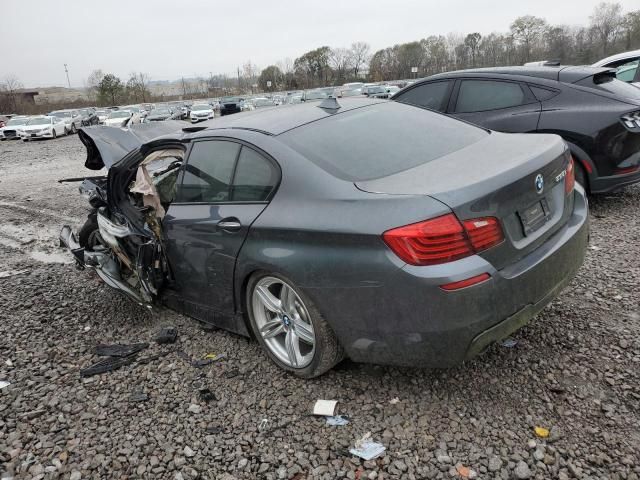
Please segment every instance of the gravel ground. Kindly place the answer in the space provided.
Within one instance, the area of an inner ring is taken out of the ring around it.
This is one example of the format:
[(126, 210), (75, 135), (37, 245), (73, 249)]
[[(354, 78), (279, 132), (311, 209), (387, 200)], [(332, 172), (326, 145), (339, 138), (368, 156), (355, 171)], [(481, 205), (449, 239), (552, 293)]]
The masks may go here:
[[(533, 322), (515, 335), (515, 347), (496, 346), (476, 360), (452, 370), (397, 369), (345, 362), (321, 378), (306, 382), (285, 374), (269, 363), (255, 342), (221, 331), (204, 331), (197, 322), (171, 312), (150, 314), (106, 287), (91, 272), (78, 272), (56, 245), (60, 224), (80, 225), (86, 213), (84, 200), (77, 193), (77, 184), (58, 184), (58, 178), (96, 174), (83, 169), (84, 150), (76, 136), (41, 142), (2, 142), (0, 148), (0, 377), (12, 384), (0, 391), (0, 457), (2, 478), (134, 479), (333, 478), (368, 479), (393, 478), (527, 478), (638, 479), (640, 472), (640, 313), (638, 308), (640, 188), (634, 187), (609, 196), (592, 199), (592, 238), (585, 265), (569, 288)], [(151, 359), (147, 364), (133, 364), (110, 373), (82, 379), (78, 370), (96, 361), (91, 349), (98, 343), (131, 342), (148, 341), (151, 345), (138, 356)], [(338, 399), (340, 412), (350, 416), (350, 425), (334, 427), (308, 414), (317, 398)], [(387, 448), (383, 457), (365, 462), (347, 451), (367, 431)], [(201, 358), (208, 352), (225, 353), (228, 357), (198, 370), (177, 354), (180, 349), (192, 358)], [(151, 340), (162, 325), (176, 325), (180, 337), (175, 345), (157, 345)], [(537, 425), (551, 430), (548, 439), (538, 438), (533, 430)], [(208, 386), (216, 398), (205, 402), (197, 391)]]

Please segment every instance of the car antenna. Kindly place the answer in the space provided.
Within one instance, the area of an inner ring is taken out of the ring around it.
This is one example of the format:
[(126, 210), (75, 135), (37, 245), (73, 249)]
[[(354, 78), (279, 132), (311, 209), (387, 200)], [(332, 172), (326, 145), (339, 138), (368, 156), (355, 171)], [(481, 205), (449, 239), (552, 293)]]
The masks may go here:
[(332, 96), (330, 96), (326, 98), (317, 106), (322, 109), (336, 111), (341, 108), (341, 106), (338, 102), (336, 98)]

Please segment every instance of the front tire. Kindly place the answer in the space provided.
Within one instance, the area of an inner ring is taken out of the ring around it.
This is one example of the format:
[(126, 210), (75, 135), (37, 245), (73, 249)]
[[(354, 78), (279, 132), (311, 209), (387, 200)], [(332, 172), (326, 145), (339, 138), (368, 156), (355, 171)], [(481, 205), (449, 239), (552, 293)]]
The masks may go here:
[(57, 134), (55, 129), (53, 129), (52, 132), (52, 138), (55, 139), (57, 138)]
[(78, 131), (77, 130), (75, 124), (76, 123), (73, 123), (71, 129), (71, 133), (74, 134)]
[(260, 272), (252, 276), (247, 286), (246, 309), (253, 333), (271, 360), (281, 368), (301, 378), (312, 378), (321, 375), (337, 364), (344, 356), (343, 351), (334, 333), (310, 299), (289, 280), (283, 276), (265, 272)]

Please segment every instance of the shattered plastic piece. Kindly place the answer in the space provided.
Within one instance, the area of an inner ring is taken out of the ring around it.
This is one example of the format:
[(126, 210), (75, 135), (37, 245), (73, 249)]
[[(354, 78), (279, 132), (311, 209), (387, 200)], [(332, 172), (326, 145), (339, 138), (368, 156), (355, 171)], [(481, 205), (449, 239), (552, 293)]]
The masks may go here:
[(124, 357), (108, 357), (84, 369), (79, 370), (81, 377), (87, 377), (116, 370), (135, 361), (135, 355)]
[(178, 333), (176, 327), (164, 327), (156, 334), (155, 341), (159, 344), (171, 344), (175, 342), (177, 338)]
[(335, 416), (332, 416), (326, 417), (326, 421), (327, 425), (334, 426), (343, 426), (349, 424), (349, 417), (345, 415), (339, 415)]
[(361, 458), (365, 460), (371, 460), (378, 457), (383, 454), (386, 449), (381, 443), (373, 442), (368, 440), (363, 442), (358, 446), (349, 450), (350, 453)]
[(261, 432), (265, 430), (268, 427), (269, 421), (267, 418), (263, 418), (260, 422), (258, 426), (258, 431)]
[(99, 356), (122, 357), (127, 357), (135, 354), (148, 347), (150, 345), (147, 343), (137, 343), (130, 345), (117, 344), (111, 345), (97, 345), (94, 349), (94, 353)]
[(539, 426), (534, 428), (534, 431), (537, 436), (541, 438), (545, 438), (549, 437), (550, 433), (551, 432), (547, 429), (543, 427), (539, 427)]
[(7, 359), (5, 362), (5, 365), (9, 367), (12, 367), (13, 365), (13, 361), (12, 363), (11, 359)]
[(468, 467), (460, 464), (456, 466), (456, 470), (458, 474), (459, 475), (463, 478), (467, 478), (472, 479), (477, 477), (477, 472), (476, 472)]
[(229, 379), (234, 378), (240, 374), (239, 370), (238, 369), (234, 369), (232, 370), (226, 371), (224, 374), (225, 378)]
[(148, 400), (148, 396), (146, 393), (142, 392), (136, 392), (129, 396), (129, 401), (134, 403), (143, 402), (147, 400)]
[(207, 353), (204, 358), (207, 360), (211, 360), (216, 361), (221, 359), (226, 358), (226, 354), (222, 353), (223, 354)]
[(9, 386), (10, 384), (10, 382), (2, 380), (0, 380), (0, 389), (3, 389)]
[(317, 400), (314, 406), (313, 411), (313, 415), (328, 416), (334, 416), (336, 412), (336, 408), (338, 402), (334, 400)]
[(400, 402), (399, 398), (397, 397), (394, 398), (389, 401), (389, 404), (394, 405)]
[(512, 348), (516, 346), (518, 343), (518, 341), (510, 337), (507, 338), (501, 341), (501, 345), (504, 347), (508, 348)]

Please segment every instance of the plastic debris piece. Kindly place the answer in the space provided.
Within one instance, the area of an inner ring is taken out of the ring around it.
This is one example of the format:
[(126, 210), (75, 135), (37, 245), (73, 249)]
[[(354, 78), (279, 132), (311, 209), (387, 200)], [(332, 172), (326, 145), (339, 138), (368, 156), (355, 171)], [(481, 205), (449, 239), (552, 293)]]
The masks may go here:
[(349, 417), (345, 415), (338, 415), (334, 416), (330, 416), (326, 417), (326, 421), (327, 425), (334, 426), (343, 426), (349, 424)]
[(472, 479), (477, 478), (477, 472), (476, 472), (468, 467), (467, 467), (463, 465), (460, 464), (456, 465), (456, 470), (458, 474), (459, 475), (463, 478), (467, 478)]
[(79, 370), (81, 377), (87, 377), (116, 370), (135, 361), (135, 355), (125, 357), (108, 357), (84, 369)]
[(535, 434), (540, 438), (545, 438), (549, 437), (550, 433), (551, 432), (547, 429), (543, 427), (538, 427), (540, 426), (534, 428), (534, 430)]
[(201, 359), (203, 360), (198, 360), (191, 362), (192, 366), (193, 366), (196, 368), (201, 368), (215, 362), (211, 359)]
[(501, 341), (501, 345), (504, 347), (508, 348), (512, 348), (516, 346), (518, 343), (518, 341), (517, 340), (510, 337), (507, 338)]
[(10, 382), (2, 380), (0, 380), (0, 389), (3, 389), (9, 386), (10, 384)]
[(228, 379), (234, 378), (240, 374), (240, 373), (238, 369), (231, 369), (233, 370), (229, 370), (224, 373), (224, 377)]
[(225, 353), (217, 354), (213, 353), (209, 353), (205, 355), (204, 359), (216, 361), (219, 360), (226, 358), (226, 354)]
[(336, 409), (338, 401), (332, 400), (317, 400), (314, 406), (313, 411), (313, 415), (328, 416), (334, 416), (336, 412)]
[(368, 432), (364, 434), (360, 439), (356, 440), (355, 445), (356, 448), (360, 448), (365, 442), (370, 441), (371, 437), (371, 432)]
[(171, 344), (175, 342), (178, 336), (178, 332), (176, 328), (172, 326), (168, 327), (162, 327), (156, 335), (155, 338), (156, 343), (161, 344)]
[[(356, 447), (349, 450), (350, 453), (361, 458), (365, 460), (371, 460), (380, 456), (385, 452), (386, 448), (382, 444), (368, 440), (360, 441), (356, 442)], [(370, 431), (368, 435), (370, 438)]]
[(218, 434), (224, 431), (222, 427), (217, 425), (210, 425), (212, 426), (207, 426), (205, 430), (207, 434)]
[(203, 401), (208, 402), (215, 400), (217, 400), (214, 393), (209, 389), (209, 388), (205, 387), (199, 389), (199, 393), (200, 397)]
[(104, 345), (97, 345), (94, 349), (94, 353), (99, 356), (122, 357), (128, 357), (137, 353), (146, 348), (150, 345), (147, 343), (135, 343), (137, 344), (126, 345), (122, 344)]
[(5, 365), (9, 367), (12, 367), (13, 365), (13, 361), (12, 363), (11, 359), (7, 359), (5, 362)]
[(261, 432), (267, 429), (268, 425), (269, 425), (269, 421), (267, 418), (263, 418), (260, 422), (258, 426), (258, 431)]
[(394, 405), (400, 402), (399, 398), (397, 397), (395, 397), (389, 401), (389, 404)]
[(146, 393), (142, 392), (136, 392), (132, 394), (131, 394), (129, 398), (129, 401), (135, 403), (147, 401), (149, 397)]

